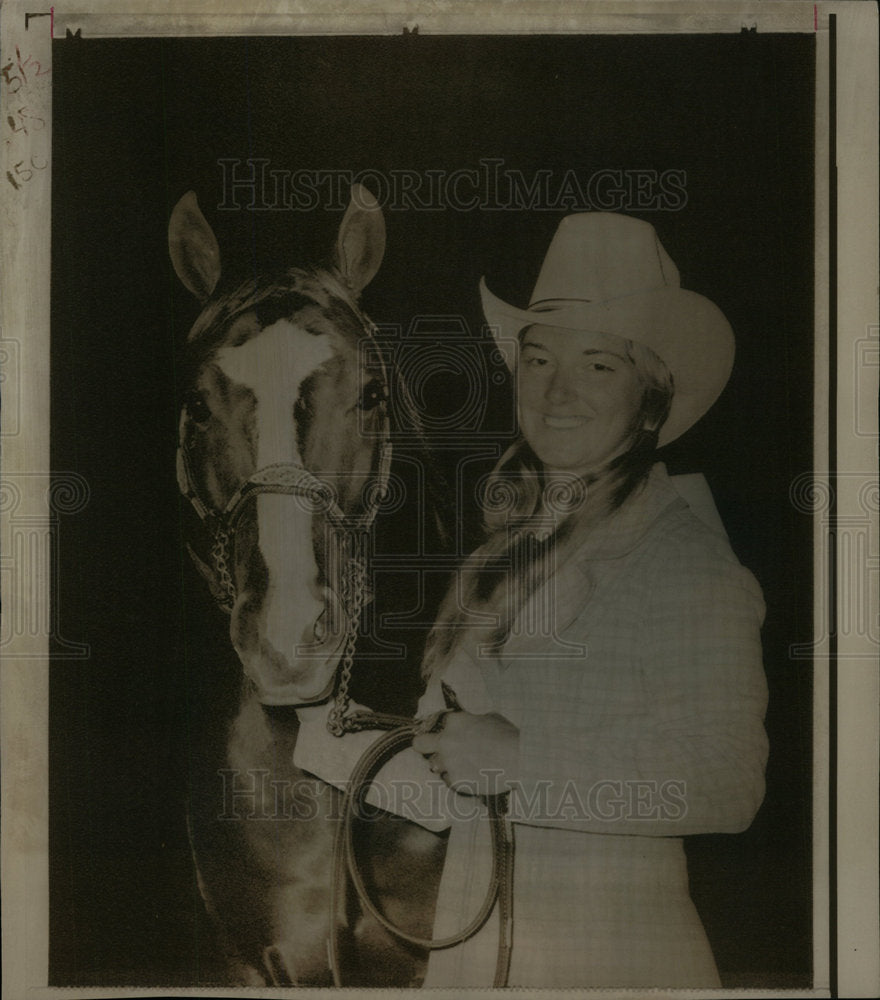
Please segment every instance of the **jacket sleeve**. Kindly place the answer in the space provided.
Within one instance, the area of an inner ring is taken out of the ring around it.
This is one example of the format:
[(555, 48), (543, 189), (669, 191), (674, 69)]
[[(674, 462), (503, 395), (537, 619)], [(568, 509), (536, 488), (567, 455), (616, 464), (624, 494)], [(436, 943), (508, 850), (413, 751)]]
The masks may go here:
[[(764, 607), (758, 583), (736, 560), (725, 543), (699, 536), (666, 542), (657, 558), (637, 567), (640, 581), (630, 588), (626, 616), (636, 633), (623, 645), (631, 662), (614, 662), (613, 648), (602, 647), (608, 662), (584, 664), (585, 669), (571, 672), (571, 687), (547, 699), (536, 699), (536, 711), (524, 711), (520, 731), (520, 768), (510, 805), (514, 821), (598, 833), (674, 836), (715, 832), (736, 833), (748, 828), (763, 798), (768, 745), (763, 723), (767, 699), (760, 641)], [(597, 671), (614, 690), (600, 711), (591, 713), (584, 701), (591, 696), (584, 679)]]

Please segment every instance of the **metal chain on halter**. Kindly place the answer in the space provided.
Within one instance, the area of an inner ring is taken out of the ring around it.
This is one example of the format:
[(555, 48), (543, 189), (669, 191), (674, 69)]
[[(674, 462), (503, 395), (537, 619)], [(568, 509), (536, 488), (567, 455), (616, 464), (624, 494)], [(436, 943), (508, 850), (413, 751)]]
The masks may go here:
[[(347, 571), (343, 577), (342, 599), (348, 618), (348, 626), (338, 679), (338, 683), (334, 703), (328, 716), (327, 727), (332, 734), (340, 737), (347, 732), (356, 731), (358, 726), (347, 714), (350, 704), (349, 689), (354, 662), (354, 653), (357, 640), (361, 613), (364, 605), (366, 574), (365, 566), (360, 551), (352, 551), (349, 555)], [(356, 550), (361, 547), (352, 543), (352, 548)]]
[(222, 526), (218, 526), (215, 531), (211, 554), (220, 587), (225, 593), (225, 598), (221, 600), (221, 607), (231, 614), (236, 598), (236, 589), (228, 565), (228, 556), (230, 549), (230, 536), (227, 530)]
[(349, 619), (334, 701), (327, 718), (327, 729), (336, 737), (364, 730), (387, 730), (360, 757), (351, 776), (344, 798), (342, 820), (336, 834), (334, 848), (334, 874), (331, 886), (331, 929), (328, 941), (328, 957), (335, 986), (342, 987), (340, 930), (345, 922), (342, 916), (346, 908), (346, 884), (349, 877), (363, 909), (396, 938), (427, 950), (449, 948), (468, 940), (483, 926), (496, 906), (499, 912), (497, 953), (494, 987), (507, 986), (512, 947), (513, 830), (506, 818), (506, 796), (491, 796), (486, 799), (492, 839), (492, 872), (489, 889), (476, 916), (461, 930), (444, 938), (426, 939), (408, 932), (389, 919), (373, 901), (359, 867), (356, 854), (354, 820), (363, 797), (382, 765), (403, 749), (410, 747), (416, 733), (432, 731), (441, 726), (447, 710), (418, 721), (367, 711), (348, 714), (351, 701), (349, 692), (361, 612), (365, 603), (366, 583), (365, 553), (360, 536), (347, 532), (341, 550), (347, 558), (346, 571), (342, 576), (341, 597)]

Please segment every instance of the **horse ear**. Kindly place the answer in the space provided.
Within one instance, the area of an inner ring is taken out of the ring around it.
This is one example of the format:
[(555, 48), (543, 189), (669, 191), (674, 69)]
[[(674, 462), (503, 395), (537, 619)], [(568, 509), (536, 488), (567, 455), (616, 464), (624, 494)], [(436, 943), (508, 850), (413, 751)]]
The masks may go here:
[(381, 208), (373, 195), (363, 185), (355, 184), (351, 190), (351, 200), (339, 229), (335, 252), (335, 264), (354, 293), (359, 294), (375, 275), (380, 267), (385, 250), (386, 234), (384, 219)]
[(195, 193), (190, 190), (179, 200), (171, 215), (168, 234), (169, 250), (174, 269), (181, 282), (202, 302), (208, 299), (216, 286), (221, 270), (219, 246), (211, 228), (200, 211)]

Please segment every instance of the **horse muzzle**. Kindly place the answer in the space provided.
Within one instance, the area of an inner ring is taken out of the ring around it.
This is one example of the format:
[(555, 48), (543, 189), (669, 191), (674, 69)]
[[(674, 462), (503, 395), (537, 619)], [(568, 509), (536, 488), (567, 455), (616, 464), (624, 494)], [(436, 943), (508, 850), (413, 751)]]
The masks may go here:
[(268, 592), (259, 595), (243, 587), (231, 611), (230, 636), (246, 675), (255, 687), (260, 701), (269, 705), (315, 704), (326, 700), (333, 694), (335, 676), (351, 625), (342, 605), (334, 592), (324, 587), (323, 602), (317, 599), (311, 586), (305, 591), (292, 592), (288, 586), (276, 586), (270, 582)]

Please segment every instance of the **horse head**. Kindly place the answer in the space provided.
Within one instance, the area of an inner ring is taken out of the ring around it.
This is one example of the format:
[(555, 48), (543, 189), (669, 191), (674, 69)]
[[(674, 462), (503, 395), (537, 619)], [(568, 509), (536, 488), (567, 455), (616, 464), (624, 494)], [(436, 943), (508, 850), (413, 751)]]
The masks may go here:
[(221, 295), (216, 292), (221, 271), (218, 243), (192, 192), (183, 196), (170, 216), (169, 248), (176, 275), (204, 306), (187, 339), (183, 403), (179, 423), (178, 480), (202, 522), (189, 552), (220, 604), (231, 614), (230, 637), (246, 673), (263, 704), (308, 704), (326, 699), (332, 691), (336, 669), (357, 621), (351, 600), (358, 557), (357, 537), (369, 527), (388, 477), (389, 451), (386, 374), (370, 322), (358, 307), (359, 294), (381, 266), (386, 232), (380, 207), (366, 189), (356, 185), (339, 230), (332, 264), (318, 270), (291, 268), (278, 275), (258, 278)]

